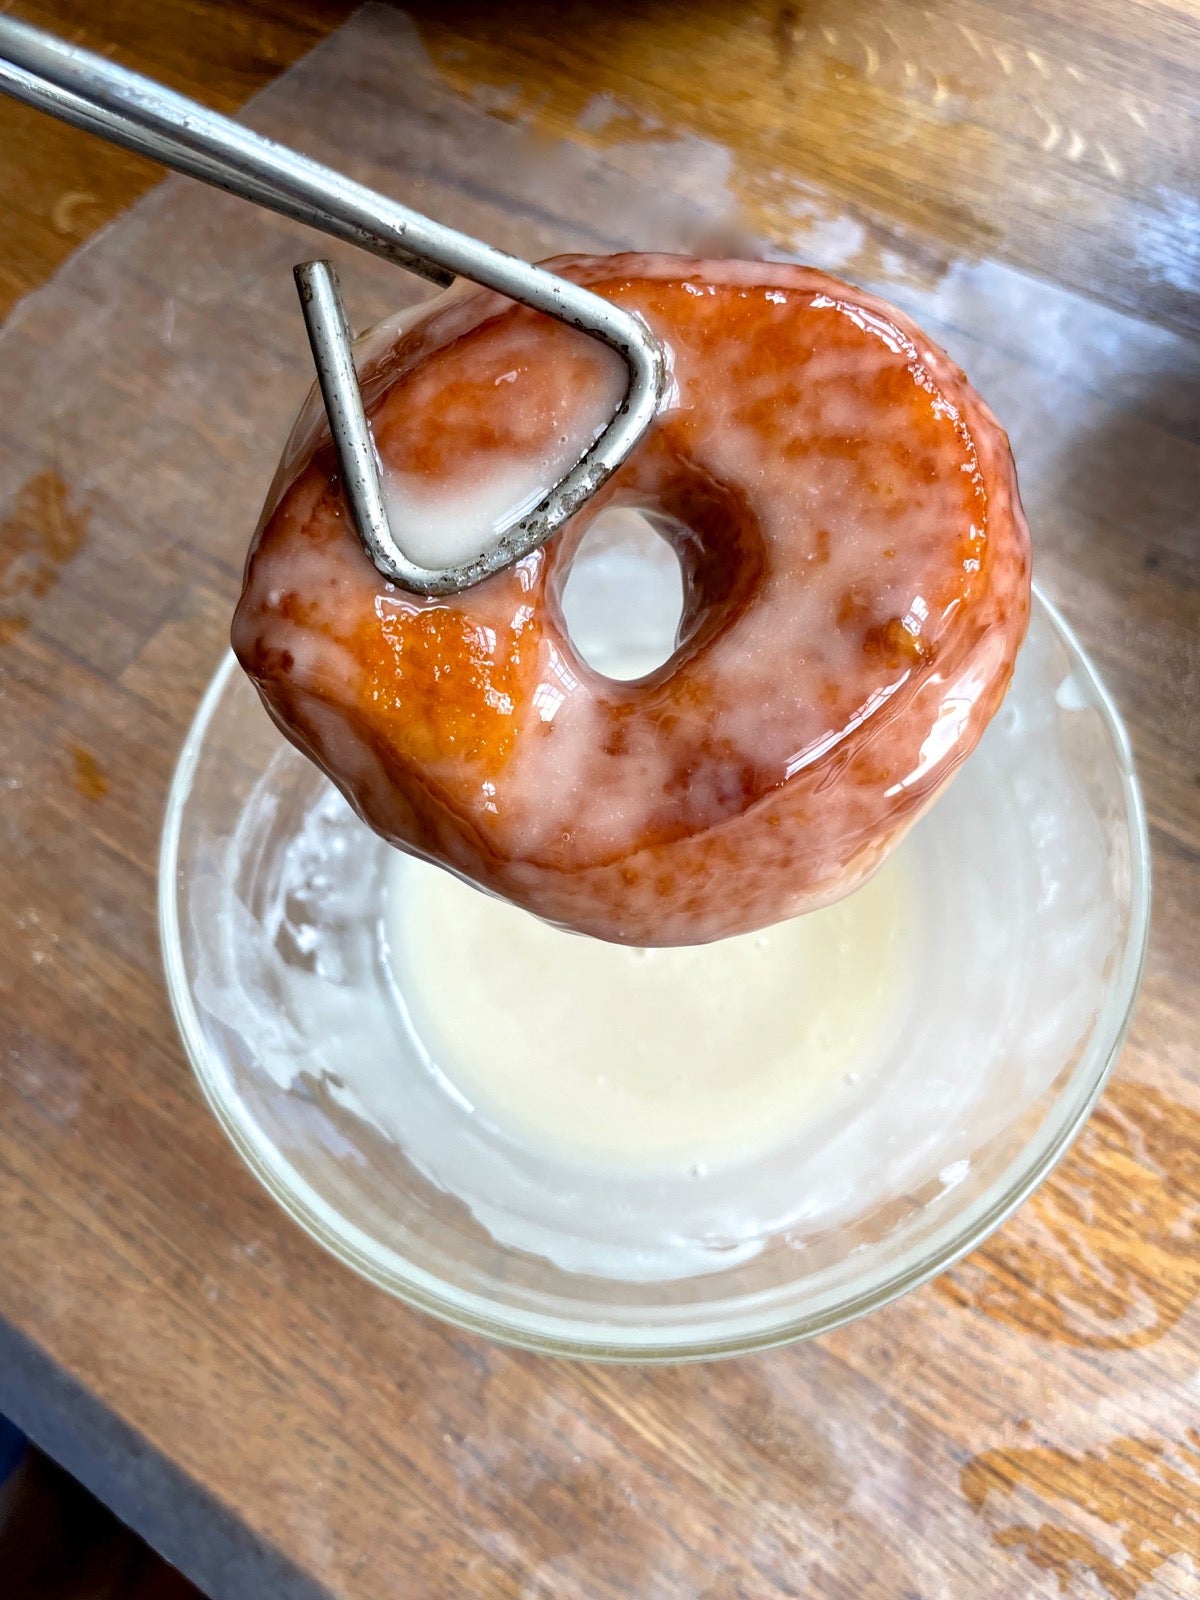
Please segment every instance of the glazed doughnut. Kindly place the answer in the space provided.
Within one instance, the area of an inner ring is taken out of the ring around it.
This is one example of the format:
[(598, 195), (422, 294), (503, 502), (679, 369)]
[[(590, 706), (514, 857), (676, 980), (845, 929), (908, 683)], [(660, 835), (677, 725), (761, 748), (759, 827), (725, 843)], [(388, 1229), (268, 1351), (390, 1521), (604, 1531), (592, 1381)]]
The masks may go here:
[[(233, 628), (233, 647), (279, 727), (333, 779), (362, 817), (387, 840), (555, 923), (607, 940), (648, 946), (699, 943), (753, 929), (827, 903), (859, 885), (937, 794), (975, 744), (1003, 697), (1029, 614), (1030, 548), (1007, 437), (960, 371), (910, 320), (882, 301), (814, 270), (791, 265), (627, 255), (554, 260), (550, 267), (645, 317), (668, 350), (672, 379), (654, 426), (613, 480), (544, 548), (458, 597), (425, 600), (394, 588), (363, 554), (341, 495), (329, 436), (308, 424), (292, 442), (251, 549)], [(614, 357), (595, 341), (480, 289), (454, 295), (372, 357), (364, 387), (384, 468), (451, 498), (527, 462), (530, 473), (582, 404), (605, 416), (622, 379)], [(588, 668), (571, 644), (559, 604), (565, 578), (588, 522), (608, 504), (639, 507), (677, 551), (686, 595), (676, 651), (662, 667), (637, 682), (615, 682)]]

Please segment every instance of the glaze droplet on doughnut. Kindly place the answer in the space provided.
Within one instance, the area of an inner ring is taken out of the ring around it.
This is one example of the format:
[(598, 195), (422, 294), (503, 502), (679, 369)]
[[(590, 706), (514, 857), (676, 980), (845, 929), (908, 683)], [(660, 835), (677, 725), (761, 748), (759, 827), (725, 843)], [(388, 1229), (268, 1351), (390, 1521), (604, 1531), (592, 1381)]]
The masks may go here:
[[(327, 432), (299, 424), (252, 547), (233, 627), (233, 646), (279, 727), (327, 772), (367, 822), (387, 839), (555, 923), (608, 940), (643, 945), (699, 943), (750, 930), (830, 902), (860, 884), (935, 796), (976, 743), (1005, 692), (1029, 613), (1029, 540), (1006, 436), (959, 369), (903, 315), (874, 297), (813, 270), (789, 265), (630, 255), (556, 260), (552, 268), (645, 317), (669, 351), (673, 380), (656, 425), (613, 480), (547, 547), (455, 598), (419, 599), (390, 586), (361, 551), (342, 498)], [(365, 387), (380, 455), (411, 506), (463, 500), (527, 462), (530, 484), (545, 480), (547, 452), (579, 453), (579, 416), (598, 428), (622, 379), (611, 354), (592, 340), (482, 290), (455, 294), (369, 356)], [(558, 600), (580, 538), (600, 508), (616, 503), (642, 508), (678, 552), (686, 597), (676, 653), (648, 677), (628, 684), (601, 677), (580, 659), (567, 634)]]

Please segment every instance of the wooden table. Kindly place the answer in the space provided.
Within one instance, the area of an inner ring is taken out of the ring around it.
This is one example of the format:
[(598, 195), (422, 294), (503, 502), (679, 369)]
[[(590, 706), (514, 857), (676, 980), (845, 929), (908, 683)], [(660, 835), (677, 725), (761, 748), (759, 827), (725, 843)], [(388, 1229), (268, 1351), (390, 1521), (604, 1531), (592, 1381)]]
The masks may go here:
[[(573, 1366), (500, 1350), (417, 1317), (344, 1271), (295, 1229), (243, 1171), (192, 1087), (159, 978), (152, 881), (162, 800), (185, 723), (218, 652), (237, 573), (233, 537), (214, 556), (179, 540), (165, 587), (138, 569), (135, 536), (78, 499), (67, 471), (32, 469), (0, 517), (0, 1406), (215, 1597), (610, 1596), (1140, 1597), (1200, 1594), (1200, 984), (1196, 954), (1200, 905), (1200, 436), (1196, 349), (1177, 335), (1200, 324), (1200, 150), (1197, 143), (1200, 12), (1187, 0), (934, 0), (933, 5), (614, 0), (604, 5), (419, 4), (414, 15), (436, 72), (497, 121), (576, 141), (704, 140), (748, 227), (778, 238), (800, 195), (866, 218), (858, 271), (899, 240), (936, 276), (948, 261), (987, 256), (1138, 316), (1156, 361), (1111, 401), (1099, 351), (1095, 390), (1119, 425), (1081, 452), (1063, 520), (1040, 530), (1039, 561), (1126, 711), (1146, 791), (1157, 870), (1154, 927), (1143, 995), (1118, 1073), (1074, 1151), (1038, 1196), (964, 1264), (899, 1304), (812, 1344), (733, 1363), (659, 1371)], [(349, 16), (347, 0), (109, 0), (21, 0), (14, 10), (230, 109)], [(0, 314), (156, 179), (149, 165), (0, 103)], [(26, 452), (18, 406), (0, 418), (0, 462)]]

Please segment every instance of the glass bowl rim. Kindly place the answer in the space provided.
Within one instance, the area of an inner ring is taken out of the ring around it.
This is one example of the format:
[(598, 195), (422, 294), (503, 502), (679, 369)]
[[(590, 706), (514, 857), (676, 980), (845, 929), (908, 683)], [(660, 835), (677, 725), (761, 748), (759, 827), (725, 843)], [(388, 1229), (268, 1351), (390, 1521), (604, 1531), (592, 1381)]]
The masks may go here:
[(321, 1216), (323, 1205), (312, 1188), (269, 1143), (253, 1139), (222, 1093), (185, 971), (179, 920), (178, 856), (183, 817), (210, 724), (238, 663), (229, 650), (211, 679), (189, 727), (171, 782), (159, 850), (158, 920), (168, 992), (179, 1033), (206, 1102), (245, 1163), (282, 1208), (310, 1237), (363, 1277), (410, 1306), (470, 1332), (532, 1351), (599, 1361), (651, 1363), (707, 1360), (769, 1349), (825, 1333), (886, 1304), (950, 1268), (1004, 1223), (1051, 1171), (1075, 1139), (1102, 1092), (1128, 1031), (1145, 960), (1150, 920), (1150, 853), (1145, 809), (1124, 724), (1108, 690), (1061, 612), (1035, 584), (1032, 591), (1101, 715), (1114, 750), (1130, 838), (1129, 936), (1096, 1022), (1092, 1043), (1073, 1074), (1073, 1098), (1064, 1092), (1064, 1109), (1051, 1131), (1033, 1139), (972, 1207), (890, 1268), (883, 1277), (815, 1311), (763, 1327), (685, 1335), (651, 1324), (630, 1328), (597, 1327), (593, 1333), (570, 1318), (500, 1311), (487, 1297), (461, 1289), (407, 1262), (408, 1273), (392, 1270), (375, 1258), (361, 1229), (342, 1220), (338, 1233)]

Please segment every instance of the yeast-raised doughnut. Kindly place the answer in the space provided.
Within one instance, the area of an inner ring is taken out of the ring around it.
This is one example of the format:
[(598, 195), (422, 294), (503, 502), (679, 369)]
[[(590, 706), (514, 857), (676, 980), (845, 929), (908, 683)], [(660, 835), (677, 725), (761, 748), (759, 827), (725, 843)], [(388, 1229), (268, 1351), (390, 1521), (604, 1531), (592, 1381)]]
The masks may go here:
[[(813, 270), (787, 265), (630, 256), (559, 259), (553, 268), (644, 316), (671, 352), (672, 384), (657, 424), (609, 486), (552, 542), (510, 570), (452, 599), (421, 600), (391, 587), (361, 551), (343, 501), (328, 438), (304, 438), (282, 472), (249, 558), (232, 641), (273, 717), (383, 836), (552, 921), (609, 940), (647, 945), (707, 942), (814, 908), (854, 888), (877, 864), (971, 750), (1004, 694), (1029, 613), (1029, 547), (1007, 438), (960, 370), (905, 317), (878, 299)], [(479, 290), (455, 298), (375, 357), (367, 389), (377, 443), (387, 466), (452, 493), (539, 451), (580, 402), (614, 383), (610, 353), (560, 325)], [(567, 636), (557, 598), (588, 520), (613, 501), (650, 509), (677, 549), (687, 597), (677, 651), (663, 667), (634, 684), (603, 679), (580, 660)]]

